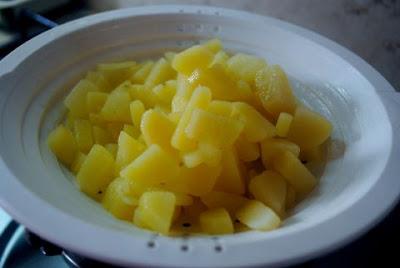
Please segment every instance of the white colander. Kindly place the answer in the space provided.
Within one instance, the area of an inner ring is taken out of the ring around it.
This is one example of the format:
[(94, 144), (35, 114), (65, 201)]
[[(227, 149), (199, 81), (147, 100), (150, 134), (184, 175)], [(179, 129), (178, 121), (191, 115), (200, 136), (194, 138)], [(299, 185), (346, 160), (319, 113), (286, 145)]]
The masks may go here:
[[(344, 244), (353, 239), (379, 220), (394, 204), (400, 192), (399, 165), (399, 123), (398, 119), (400, 98), (387, 81), (361, 59), (342, 47), (316, 34), (296, 26), (274, 19), (226, 9), (191, 6), (156, 6), (112, 11), (84, 18), (62, 25), (35, 38), (21, 46), (0, 62), (0, 199), (0, 205), (18, 221), (42, 237), (76, 253), (102, 261), (124, 266), (207, 266), (211, 267), (289, 264), (310, 258)], [(212, 37), (219, 37), (228, 50), (250, 53), (266, 59), (269, 63), (280, 64), (289, 74), (297, 96), (330, 119), (334, 123), (333, 142), (330, 152), (330, 160), (319, 185), (309, 198), (300, 204), (280, 229), (269, 232), (250, 232), (215, 237), (205, 236), (174, 238), (159, 236), (115, 219), (100, 206), (77, 190), (70, 174), (58, 164), (46, 145), (46, 136), (59, 120), (63, 111), (61, 101), (75, 82), (97, 63), (115, 60), (140, 59), (159, 56), (166, 50), (178, 50)]]

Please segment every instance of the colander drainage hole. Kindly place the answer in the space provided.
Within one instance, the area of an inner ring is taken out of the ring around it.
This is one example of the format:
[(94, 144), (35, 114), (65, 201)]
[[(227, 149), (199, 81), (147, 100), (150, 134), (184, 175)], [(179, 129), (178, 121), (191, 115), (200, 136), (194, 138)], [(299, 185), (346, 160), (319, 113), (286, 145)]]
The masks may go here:
[(156, 245), (154, 241), (148, 241), (147, 246), (149, 248), (155, 248)]
[(189, 249), (188, 245), (182, 245), (180, 249), (181, 249), (182, 252), (187, 252)]
[(223, 249), (221, 245), (216, 245), (214, 248), (215, 252), (219, 253), (223, 251)]

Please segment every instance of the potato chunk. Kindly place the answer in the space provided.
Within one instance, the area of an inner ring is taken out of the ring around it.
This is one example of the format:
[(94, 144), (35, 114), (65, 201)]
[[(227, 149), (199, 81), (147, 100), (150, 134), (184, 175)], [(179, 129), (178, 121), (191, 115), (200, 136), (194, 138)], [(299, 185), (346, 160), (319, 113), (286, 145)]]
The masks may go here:
[(278, 228), (281, 223), (279, 216), (271, 209), (259, 201), (253, 200), (249, 200), (236, 212), (236, 216), (239, 220), (241, 222), (247, 226), (252, 229), (258, 230), (269, 231)]
[(288, 134), (292, 120), (293, 120), (293, 116), (287, 113), (283, 112), (279, 114), (276, 125), (276, 134), (280, 137), (286, 137)]
[(271, 168), (273, 160), (276, 156), (284, 151), (289, 151), (293, 153), (296, 157), (298, 157), (300, 152), (300, 147), (296, 144), (287, 140), (283, 139), (267, 139), (260, 143), (262, 144), (261, 145), (262, 161), (264, 165), (265, 168)]
[(50, 133), (48, 137), (48, 144), (53, 153), (55, 154), (59, 161), (68, 166), (71, 165), (74, 160), (75, 156), (78, 151), (78, 147), (75, 139), (71, 131), (64, 126), (60, 125)]
[(234, 230), (232, 221), (230, 217), (228, 212), (225, 209), (221, 208), (216, 208), (204, 212), (200, 214), (200, 224), (203, 231), (204, 232), (210, 234), (228, 234), (233, 233)]
[(181, 52), (175, 56), (172, 62), (172, 66), (176, 71), (181, 73), (185, 75), (188, 75), (192, 73), (194, 69), (199, 68), (206, 68), (211, 62), (214, 56), (212, 52), (207, 48), (201, 45), (197, 45), (187, 49)]

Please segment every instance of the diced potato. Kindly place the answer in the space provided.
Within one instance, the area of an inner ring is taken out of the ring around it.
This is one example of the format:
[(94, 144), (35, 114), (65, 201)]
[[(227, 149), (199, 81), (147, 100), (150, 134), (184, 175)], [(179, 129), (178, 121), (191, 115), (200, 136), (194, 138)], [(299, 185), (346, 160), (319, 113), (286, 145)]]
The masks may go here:
[(150, 191), (144, 193), (141, 197), (139, 201), (139, 205), (136, 211), (139, 210), (140, 212), (140, 220), (145, 226), (154, 231), (158, 232), (162, 234), (168, 234), (169, 231), (172, 224), (173, 215), (174, 213), (176, 200), (175, 195), (169, 192), (161, 191)]
[(294, 207), (296, 203), (296, 193), (293, 187), (288, 184), (287, 185), (287, 193), (286, 197), (285, 206), (286, 210), (290, 209)]
[(234, 142), (240, 134), (244, 126), (242, 122), (235, 119), (217, 115), (200, 109), (195, 109), (192, 113), (191, 118), (185, 130), (187, 137), (191, 138), (199, 142), (204, 142), (215, 146), (218, 148), (225, 148), (233, 144)]
[(141, 133), (140, 129), (132, 125), (126, 124), (125, 123), (122, 130), (128, 134), (132, 137), (136, 139), (141, 135)]
[(212, 93), (213, 99), (220, 100), (235, 101), (239, 101), (243, 99), (241, 92), (237, 89), (236, 84), (231, 78), (225, 71), (221, 65), (216, 64), (209, 67), (205, 69), (196, 69), (189, 75), (188, 80), (191, 85), (194, 86), (200, 85), (209, 87)]
[(217, 166), (220, 162), (222, 153), (221, 149), (216, 147), (213, 145), (206, 143), (199, 143), (198, 148), (194, 151), (186, 153), (184, 153), (182, 159), (186, 167), (193, 167), (197, 166), (202, 163), (204, 163), (209, 166)]
[(257, 230), (267, 231), (275, 229), (279, 227), (281, 223), (279, 216), (271, 209), (263, 204), (262, 202), (254, 200), (249, 200), (236, 212), (236, 216), (239, 220), (241, 222), (252, 229)]
[(239, 137), (236, 141), (235, 145), (236, 151), (237, 149), (239, 159), (245, 162), (249, 162), (257, 160), (260, 156), (260, 148), (258, 143), (255, 143), (249, 142), (244, 138), (243, 137)]
[(172, 68), (168, 62), (163, 58), (161, 58), (155, 63), (147, 77), (144, 84), (147, 88), (151, 88), (155, 86), (171, 79), (175, 79), (176, 73)]
[(86, 103), (88, 112), (91, 113), (99, 113), (101, 110), (108, 97), (108, 94), (103, 92), (98, 92), (94, 91), (92, 92), (88, 92), (87, 95)]
[(110, 143), (103, 146), (110, 152), (110, 153), (113, 157), (115, 159), (117, 154), (118, 146), (118, 145), (114, 143)]
[(289, 131), (288, 138), (300, 146), (300, 148), (305, 149), (315, 147), (321, 144), (326, 141), (329, 137), (332, 131), (332, 126), (330, 122), (322, 116), (314, 112), (303, 106), (301, 106), (296, 109), (291, 126)]
[(75, 139), (76, 139), (79, 150), (84, 153), (88, 153), (91, 148), (92, 148), (93, 142), (92, 126), (88, 120), (79, 119), (74, 122), (74, 129)]
[(127, 61), (125, 62), (111, 63), (99, 64), (97, 68), (98, 71), (103, 74), (106, 79), (109, 83), (112, 88), (114, 88), (124, 81), (130, 78), (138, 68), (138, 65), (133, 61)]
[(222, 153), (222, 158), (221, 162), (222, 168), (221, 175), (219, 176), (215, 185), (215, 190), (238, 194), (244, 194), (245, 190), (245, 187), (243, 175), (239, 165), (240, 165), (235, 148), (231, 147), (227, 149)]
[(291, 123), (293, 119), (293, 116), (287, 113), (283, 112), (279, 114), (276, 125), (276, 132), (277, 136), (282, 137), (287, 137), (287, 135), (289, 131)]
[(279, 174), (273, 171), (269, 170), (259, 175), (252, 178), (249, 184), (249, 191), (257, 200), (262, 202), (266, 205), (271, 208), (279, 215), (283, 215), (285, 210), (285, 203), (287, 192), (287, 184), (285, 179)]
[(154, 62), (152, 61), (147, 61), (143, 63), (142, 63), (140, 67), (134, 74), (130, 79), (132, 83), (139, 84), (144, 84), (145, 81), (151, 70), (154, 65)]
[(282, 152), (285, 151), (289, 151), (293, 153), (296, 157), (298, 157), (300, 153), (300, 147), (296, 144), (287, 140), (283, 139), (277, 139), (273, 138), (275, 139), (267, 139), (261, 142), (261, 147), (262, 161), (264, 165), (265, 168), (271, 168), (274, 157), (278, 155)]
[(185, 132), (185, 130), (192, 116), (193, 111), (197, 108), (206, 108), (211, 100), (211, 93), (209, 89), (205, 87), (198, 87), (193, 93), (178, 124), (172, 137), (171, 142), (172, 146), (177, 149), (183, 151), (190, 151), (196, 149), (196, 142), (192, 139), (188, 138)]
[(132, 220), (133, 214), (135, 208), (138, 204), (138, 199), (129, 193), (129, 180), (122, 178), (117, 178), (111, 182), (107, 188), (101, 203), (104, 207), (106, 209), (116, 217), (120, 219), (128, 221)]
[(175, 126), (173, 122), (169, 120), (166, 116), (154, 110), (147, 110), (142, 117), (141, 126), (141, 130), (144, 139), (147, 145), (158, 144), (161, 148), (167, 152), (172, 155), (177, 155), (177, 151), (172, 147), (171, 143), (171, 139), (173, 134), (175, 130)]
[(277, 65), (272, 65), (274, 66), (266, 67), (257, 72), (255, 80), (256, 92), (261, 101), (264, 108), (268, 112), (276, 119), (282, 111), (292, 115), (296, 107), (296, 99), (293, 93), (287, 77), (283, 70)]
[(266, 66), (266, 62), (262, 59), (247, 54), (239, 53), (230, 58), (227, 62), (227, 70), (235, 79), (239, 80), (243, 80), (249, 83), (254, 83), (255, 76), (258, 71)]
[(110, 133), (106, 130), (102, 128), (97, 126), (93, 126), (92, 130), (94, 143), (102, 145), (112, 142), (112, 138)]
[(191, 97), (193, 92), (196, 88), (196, 85), (194, 84), (189, 83), (187, 77), (181, 74), (178, 74), (177, 79), (177, 86), (176, 93), (173, 99), (171, 104), (172, 112), (177, 113), (182, 113), (185, 109)]
[(141, 184), (158, 186), (159, 185), (164, 184), (177, 178), (179, 174), (179, 167), (178, 163), (175, 158), (163, 150), (160, 146), (156, 144), (152, 144), (145, 151), (126, 167), (120, 172), (121, 177), (128, 178), (135, 182), (141, 183)]
[(217, 191), (213, 191), (209, 193), (202, 196), (201, 195), (201, 200), (207, 207), (211, 209), (214, 208), (224, 208), (232, 215), (234, 215), (235, 211), (243, 205), (248, 199), (240, 195), (229, 193)]
[(128, 92), (120, 91), (113, 91), (108, 97), (104, 105), (101, 110), (101, 114), (106, 120), (114, 122), (131, 123), (130, 106), (130, 95)]
[(191, 74), (196, 68), (205, 69), (210, 64), (213, 59), (214, 53), (204, 46), (198, 45), (189, 48), (179, 53), (175, 56), (173, 61), (172, 66), (176, 71), (185, 75)]
[(288, 151), (284, 151), (276, 156), (274, 159), (273, 164), (274, 169), (280, 173), (294, 188), (296, 192), (303, 196), (311, 191), (315, 186), (317, 182), (316, 178), (311, 173), (301, 162), (294, 154)]
[(144, 85), (132, 85), (129, 91), (131, 96), (132, 100), (140, 100), (144, 105), (147, 109), (152, 108), (156, 105), (157, 101), (157, 97), (151, 89), (151, 87), (148, 87)]
[(172, 62), (177, 53), (170, 51), (165, 53), (164, 52), (164, 57), (170, 65), (171, 63), (172, 65)]
[(228, 212), (225, 209), (221, 208), (214, 208), (216, 209), (211, 209), (205, 212), (201, 213), (199, 218), (201, 227), (202, 227), (203, 232), (207, 233), (208, 234), (229, 234), (234, 232), (234, 229), (233, 224)]
[(243, 134), (246, 140), (250, 142), (259, 142), (266, 138), (270, 138), (276, 135), (276, 131), (274, 125), (266, 119), (253, 107), (246, 103), (240, 102), (235, 102), (234, 105), (234, 109), (233, 113), (238, 116), (240, 120), (244, 122)]
[(68, 166), (71, 165), (74, 160), (75, 156), (78, 151), (78, 147), (75, 139), (71, 131), (64, 126), (60, 125), (50, 133), (47, 141), (50, 148), (54, 154), (55, 154), (59, 161)]
[(117, 172), (129, 164), (145, 151), (145, 146), (130, 136), (130, 135), (123, 131), (121, 131), (120, 134), (118, 141), (118, 149), (115, 163)]
[(225, 51), (218, 51), (215, 55), (210, 65), (211, 66), (218, 64), (224, 67), (225, 69), (226, 65), (227, 60), (228, 62), (229, 57)]
[(302, 161), (311, 162), (323, 162), (325, 157), (324, 152), (324, 148), (322, 143), (321, 145), (307, 149), (301, 151), (300, 154), (300, 158)]
[(68, 112), (65, 118), (65, 122), (64, 123), (66, 128), (72, 131), (74, 130), (74, 122), (77, 118), (72, 115), (72, 114)]
[(215, 100), (211, 101), (207, 109), (207, 111), (208, 111), (217, 115), (225, 116), (227, 117), (231, 117), (232, 115), (233, 110), (233, 106), (232, 102), (226, 101)]
[(161, 104), (168, 105), (170, 104), (172, 99), (176, 93), (176, 83), (174, 83), (174, 80), (169, 80), (163, 85), (160, 84), (154, 87), (152, 90), (157, 97)]
[(221, 172), (221, 167), (219, 166), (211, 167), (204, 164), (201, 164), (193, 168), (181, 167), (179, 171), (179, 176), (173, 178), (170, 176), (171, 179), (167, 182), (165, 187), (171, 191), (180, 192), (188, 194), (195, 196), (201, 196), (205, 194), (210, 192), (213, 188), (215, 184), (217, 178)]
[(84, 118), (88, 117), (88, 112), (86, 102), (86, 97), (88, 93), (94, 91), (98, 91), (98, 88), (91, 82), (85, 79), (81, 80), (77, 83), (77, 84), (71, 91), (65, 99), (64, 102), (65, 106), (69, 109), (70, 114), (75, 117)]
[(145, 110), (144, 104), (139, 100), (135, 100), (130, 103), (130, 112), (132, 121), (134, 126), (135, 126), (138, 128), (140, 127), (141, 119), (143, 114)]
[(137, 208), (134, 210), (133, 223), (137, 226), (141, 228), (148, 229), (151, 227), (148, 227), (145, 223), (143, 219), (143, 214), (141, 209)]
[(91, 82), (97, 87), (99, 91), (105, 92), (109, 92), (112, 89), (109, 83), (106, 79), (104, 75), (100, 72), (96, 71), (89, 71), (86, 76), (85, 79), (86, 79)]
[(85, 160), (86, 159), (86, 155), (80, 152), (78, 152), (74, 160), (71, 165), (71, 171), (75, 174), (77, 174), (82, 165), (82, 164)]
[(202, 46), (203, 46), (208, 49), (212, 52), (215, 53), (219, 52), (222, 48), (222, 44), (220, 40), (215, 38), (216, 39), (212, 39), (202, 44)]
[(109, 183), (112, 181), (114, 172), (114, 160), (112, 155), (101, 145), (95, 144), (92, 148), (88, 154), (79, 171), (76, 178), (81, 191), (85, 193), (95, 199), (98, 199), (106, 189)]

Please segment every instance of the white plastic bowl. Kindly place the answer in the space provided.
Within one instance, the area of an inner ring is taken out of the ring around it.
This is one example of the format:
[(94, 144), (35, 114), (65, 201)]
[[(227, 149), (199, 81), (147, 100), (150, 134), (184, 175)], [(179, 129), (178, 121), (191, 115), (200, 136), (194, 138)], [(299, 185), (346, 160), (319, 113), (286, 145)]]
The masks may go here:
[[(388, 106), (399, 111), (393, 100), (400, 97), (380, 75), (361, 59), (342, 47), (314, 33), (279, 20), (226, 9), (190, 6), (155, 6), (107, 12), (73, 21), (46, 32), (21, 46), (0, 62), (0, 153), (0, 204), (15, 219), (42, 237), (76, 253), (110, 263), (125, 266), (139, 265), (146, 266), (237, 266), (289, 264), (310, 258), (333, 249), (355, 238), (374, 224), (393, 206), (400, 192), (399, 166), (395, 161), (399, 159), (398, 134), (399, 122), (387, 113)], [(158, 236), (113, 218), (96, 203), (78, 191), (70, 174), (58, 164), (46, 145), (46, 137), (62, 115), (61, 101), (73, 84), (84, 72), (100, 62), (121, 59), (141, 59), (160, 55), (162, 51), (186, 47), (211, 37), (219, 37), (229, 50), (251, 53), (266, 58), (268, 62), (279, 64), (290, 74), (297, 96), (334, 122), (333, 139), (345, 143), (345, 151), (329, 161), (320, 184), (310, 197), (300, 205), (280, 229), (269, 232), (250, 232), (213, 238), (209, 237), (171, 238)], [(148, 241), (153, 241), (155, 246), (149, 248)], [(187, 246), (187, 251), (181, 250), (182, 245)], [(214, 250), (218, 246), (222, 251)]]

